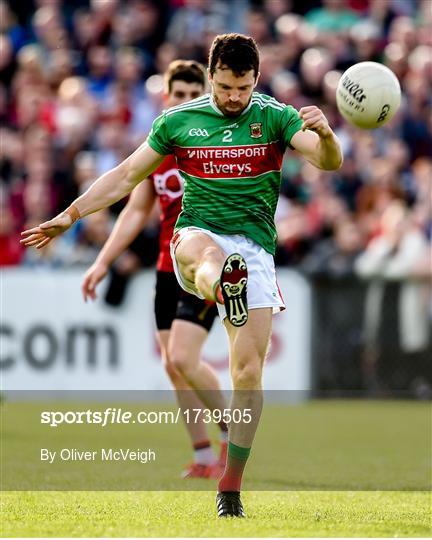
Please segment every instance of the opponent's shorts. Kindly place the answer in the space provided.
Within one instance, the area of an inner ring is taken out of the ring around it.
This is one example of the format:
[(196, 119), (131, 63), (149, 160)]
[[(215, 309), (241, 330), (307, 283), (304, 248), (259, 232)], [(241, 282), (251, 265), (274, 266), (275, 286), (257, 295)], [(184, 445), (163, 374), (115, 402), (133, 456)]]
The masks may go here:
[(188, 321), (198, 325), (209, 331), (217, 314), (217, 310), (215, 304), (198, 298), (195, 296), (187, 293), (180, 288), (174, 273), (158, 271), (156, 278), (155, 296), (154, 305), (157, 330), (169, 330), (175, 318)]
[[(273, 313), (277, 313), (285, 309), (284, 302), (277, 283), (274, 261), (273, 256), (252, 240), (242, 235), (219, 235), (208, 230), (197, 227), (186, 227), (179, 230), (174, 236), (171, 242), (171, 255), (173, 262), (175, 274), (179, 283), (183, 290), (198, 297), (203, 298), (192, 283), (184, 278), (180, 273), (175, 255), (176, 248), (186, 235), (198, 232), (206, 234), (224, 251), (227, 256), (233, 253), (240, 253), (245, 259), (248, 270), (248, 281), (247, 288), (248, 310), (269, 307), (273, 308)], [(226, 316), (224, 305), (216, 304), (222, 321)]]

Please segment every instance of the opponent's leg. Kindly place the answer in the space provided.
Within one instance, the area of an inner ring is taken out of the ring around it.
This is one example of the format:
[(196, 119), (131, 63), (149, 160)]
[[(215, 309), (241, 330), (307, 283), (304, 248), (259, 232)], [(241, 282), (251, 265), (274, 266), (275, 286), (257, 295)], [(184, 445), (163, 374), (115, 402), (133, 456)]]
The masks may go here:
[[(171, 328), (168, 353), (171, 363), (193, 389), (208, 409), (222, 411), (227, 408), (226, 402), (221, 390), (218, 378), (214, 370), (206, 363), (202, 361), (201, 354), (204, 343), (208, 335), (207, 330), (198, 324), (187, 320), (175, 319)], [(220, 431), (221, 445), (219, 464), (225, 466), (227, 445), (228, 427), (222, 420), (219, 424)], [(190, 302), (203, 302), (192, 296)], [(215, 476), (220, 477), (220, 473), (215, 470)]]
[(206, 330), (198, 325), (188, 321), (177, 319), (173, 322), (169, 344), (169, 356), (172, 363), (176, 369), (196, 392), (207, 407), (212, 410), (215, 409), (223, 410), (225, 407), (225, 401), (221, 391), (219, 381), (213, 369), (207, 364), (201, 360), (201, 351), (208, 334)]
[[(183, 473), (183, 477), (208, 477), (212, 472), (208, 465), (213, 465), (216, 461), (216, 457), (212, 449), (206, 426), (202, 418), (200, 418), (195, 422), (187, 422), (184, 414), (185, 426), (191, 440), (194, 451), (194, 463)], [(183, 411), (187, 409), (204, 409), (204, 404), (186, 381), (179, 371), (175, 368), (169, 357), (169, 352), (170, 330), (159, 330), (157, 335), (164, 367), (175, 389), (178, 406)]]
[(227, 464), (223, 475), (219, 483), (217, 503), (218, 507), (218, 515), (222, 517), (235, 515), (242, 517), (244, 514), (239, 495), (243, 473), (261, 415), (263, 400), (261, 379), (264, 360), (266, 356), (271, 334), (272, 308), (251, 309), (248, 322), (240, 328), (233, 327), (229, 322), (225, 322), (230, 344), (230, 367), (234, 390), (231, 405), (231, 412), (238, 409), (242, 415), (243, 422), (231, 422), (229, 432), (229, 438)]

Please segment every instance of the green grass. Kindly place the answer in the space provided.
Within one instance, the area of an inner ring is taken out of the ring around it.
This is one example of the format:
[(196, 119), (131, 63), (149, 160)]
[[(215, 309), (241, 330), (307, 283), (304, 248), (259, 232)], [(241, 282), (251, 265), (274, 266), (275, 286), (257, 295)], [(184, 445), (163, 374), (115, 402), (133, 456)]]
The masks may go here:
[[(72, 410), (105, 408), (99, 404), (77, 404), (53, 402), (49, 404), (7, 402), (2, 407), (2, 522), (1, 534), (6, 537), (57, 536), (205, 537), (372, 536), (431, 536), (431, 409), (428, 403), (408, 402), (338, 401), (311, 401), (287, 406), (267, 403), (246, 472), (243, 500), (248, 517), (244, 520), (220, 520), (215, 515), (215, 481), (179, 479), (179, 472), (190, 457), (189, 445), (183, 426), (118, 426), (108, 429), (73, 425), (54, 428), (39, 425), (40, 410)], [(38, 455), (41, 446), (56, 449), (64, 447), (89, 448), (107, 447), (156, 448), (158, 455), (157, 464), (60, 463), (49, 465), (40, 462)], [(135, 410), (149, 407), (129, 403), (123, 408)], [(165, 410), (170, 406), (158, 404), (150, 408)]]
[(3, 495), (2, 507), (3, 517), (2, 536), (13, 537), (236, 537), (411, 537), (429, 537), (431, 533), (431, 498), (429, 493), (369, 492), (245, 492), (243, 499), (248, 516), (245, 520), (235, 519), (222, 520), (214, 515), (214, 493), (202, 492), (11, 492)]

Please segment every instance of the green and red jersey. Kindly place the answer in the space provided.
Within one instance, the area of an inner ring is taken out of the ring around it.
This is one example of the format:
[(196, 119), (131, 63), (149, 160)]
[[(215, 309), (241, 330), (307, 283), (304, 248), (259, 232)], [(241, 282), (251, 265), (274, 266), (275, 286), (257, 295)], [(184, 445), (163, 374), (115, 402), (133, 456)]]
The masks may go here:
[(284, 152), (294, 134), (301, 129), (302, 123), (297, 111), (291, 106), (280, 103), (271, 97), (254, 92), (247, 108), (238, 117), (227, 117), (219, 110), (210, 94), (201, 97), (189, 102), (166, 110), (155, 120), (147, 142), (158, 154), (175, 154), (179, 171), (185, 182), (182, 210), (176, 224), (176, 230), (188, 226), (195, 226), (210, 230), (215, 233), (228, 235), (241, 234), (255, 241), (267, 251), (274, 254), (276, 243), (276, 233), (274, 218), (280, 187), (280, 174)]

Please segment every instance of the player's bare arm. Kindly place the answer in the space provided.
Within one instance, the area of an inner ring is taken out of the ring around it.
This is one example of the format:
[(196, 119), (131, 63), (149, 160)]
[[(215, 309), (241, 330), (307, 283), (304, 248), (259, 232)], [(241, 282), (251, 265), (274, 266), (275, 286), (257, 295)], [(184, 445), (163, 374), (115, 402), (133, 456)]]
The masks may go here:
[(152, 182), (148, 179), (136, 187), (133, 191), (127, 204), (120, 214), (112, 231), (95, 261), (85, 274), (82, 285), (82, 291), (85, 302), (90, 297), (93, 301), (96, 297), (96, 288), (99, 282), (106, 276), (111, 265), (133, 241), (143, 229), (148, 219), (156, 199), (156, 194)]
[(319, 168), (325, 170), (336, 170), (341, 166), (343, 159), (341, 147), (338, 139), (330, 127), (326, 118), (322, 111), (317, 106), (308, 106), (300, 109), (299, 116), (303, 121), (302, 130), (294, 134), (291, 140), (291, 145), (307, 159), (310, 163)]
[(76, 220), (113, 204), (124, 197), (133, 190), (135, 186), (155, 170), (165, 157), (152, 149), (145, 141), (135, 152), (120, 164), (103, 175), (91, 185), (86, 192), (75, 200), (69, 208), (54, 218), (34, 228), (21, 232), (23, 238), (20, 242), (27, 246), (34, 246), (39, 249), (45, 246), (55, 237), (66, 231)]

